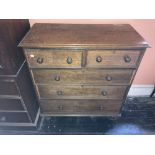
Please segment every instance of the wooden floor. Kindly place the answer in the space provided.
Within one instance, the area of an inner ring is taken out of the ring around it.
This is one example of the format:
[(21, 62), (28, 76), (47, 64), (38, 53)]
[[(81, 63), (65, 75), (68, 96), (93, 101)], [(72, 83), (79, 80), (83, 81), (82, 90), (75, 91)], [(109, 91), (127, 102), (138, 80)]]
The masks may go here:
[(124, 104), (121, 117), (48, 117), (42, 122), (40, 130), (32, 131), (6, 131), (0, 130), (0, 134), (33, 134), (48, 134), (61, 135), (59, 134), (66, 135), (72, 135), (70, 134), (77, 135), (95, 135), (102, 135), (106, 134), (111, 135), (132, 135), (138, 135), (155, 134), (155, 98), (139, 97), (141, 98), (128, 98), (125, 104)]

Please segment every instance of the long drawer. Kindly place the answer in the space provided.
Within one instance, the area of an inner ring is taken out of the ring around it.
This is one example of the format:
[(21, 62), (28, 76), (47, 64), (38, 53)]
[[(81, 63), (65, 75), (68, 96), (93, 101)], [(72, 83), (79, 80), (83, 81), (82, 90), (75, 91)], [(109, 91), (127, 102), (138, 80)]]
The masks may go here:
[(40, 98), (51, 99), (120, 99), (121, 101), (122, 97), (123, 99), (124, 93), (127, 87), (125, 86), (82, 86), (84, 85), (78, 86), (69, 86), (45, 85), (37, 85), (38, 93), (38, 94)]
[(121, 107), (122, 101), (118, 100), (40, 100), (41, 110), (41, 114), (44, 115), (59, 115), (57, 116), (73, 115), (87, 116), (93, 115), (97, 116), (98, 115), (118, 115), (120, 111)]
[(28, 117), (27, 113), (23, 112), (0, 112), (0, 123), (29, 123), (30, 121)]
[(69, 70), (59, 69), (60, 70), (52, 69), (33, 69), (31, 72), (34, 78), (35, 83), (44, 84), (85, 84), (96, 85), (94, 84), (103, 85), (127, 85), (129, 84), (132, 77), (133, 71), (132, 69), (125, 69), (127, 70), (119, 69), (116, 70), (112, 69), (104, 69), (100, 70), (92, 69), (84, 69), (80, 70), (80, 69), (73, 70)]
[(10, 96), (14, 97), (13, 96), (19, 97), (20, 96), (16, 82), (12, 80), (11, 81), (7, 80), (9, 81), (5, 80), (1, 80), (0, 78), (0, 96), (5, 96), (12, 97)]
[(75, 68), (73, 67), (81, 68), (82, 58), (82, 51), (66, 50), (60, 50), (42, 49), (27, 49), (25, 53), (26, 53), (27, 60), (29, 64), (30, 67), (35, 68)]
[(87, 56), (87, 58), (86, 67), (99, 68), (136, 68), (138, 61), (139, 56), (140, 58), (140, 51), (136, 50), (125, 50), (127, 51), (121, 50), (95, 50), (93, 51), (88, 51)]
[(19, 99), (8, 99), (4, 98), (6, 99), (2, 98), (4, 99), (0, 98), (0, 111), (24, 111), (24, 106), (23, 108), (22, 101)]

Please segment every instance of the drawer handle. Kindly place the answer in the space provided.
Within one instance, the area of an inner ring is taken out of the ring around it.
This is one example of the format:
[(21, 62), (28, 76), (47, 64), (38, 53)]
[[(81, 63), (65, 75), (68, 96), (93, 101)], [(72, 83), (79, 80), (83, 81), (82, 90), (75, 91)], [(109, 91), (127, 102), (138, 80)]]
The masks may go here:
[(73, 62), (72, 58), (70, 57), (67, 58), (67, 63), (70, 64)]
[(63, 91), (57, 91), (57, 95), (63, 95)]
[(42, 64), (43, 62), (43, 58), (39, 58), (41, 57), (37, 58), (37, 63)]
[(101, 61), (102, 63), (102, 58), (103, 57), (100, 56), (96, 57), (96, 62), (100, 63)]
[(103, 91), (100, 93), (104, 96), (107, 96), (108, 92), (107, 94), (107, 91)]
[(59, 106), (58, 107), (59, 110), (63, 110), (63, 106), (61, 105)]
[(55, 77), (55, 81), (60, 81), (60, 76), (56, 75)]
[(0, 119), (1, 122), (5, 122), (6, 121), (6, 117), (4, 116), (3, 115)]
[(131, 57), (127, 55), (125, 56), (124, 57), (124, 61), (127, 63), (131, 62)]
[(108, 75), (107, 74), (106, 79), (107, 81), (111, 81), (112, 79), (112, 77)]
[(0, 69), (3, 69), (3, 67), (4, 66), (0, 65)]
[(104, 106), (103, 108), (102, 104), (99, 108), (101, 111), (104, 110)]

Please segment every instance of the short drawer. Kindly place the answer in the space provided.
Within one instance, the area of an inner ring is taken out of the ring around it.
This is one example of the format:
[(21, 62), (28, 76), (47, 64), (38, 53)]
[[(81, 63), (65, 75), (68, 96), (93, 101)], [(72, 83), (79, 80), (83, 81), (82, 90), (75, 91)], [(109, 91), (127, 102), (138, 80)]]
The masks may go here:
[(45, 85), (38, 85), (37, 89), (38, 89), (39, 96), (40, 98), (53, 99), (122, 99), (124, 95), (124, 93), (127, 87), (125, 86), (63, 86)]
[(0, 111), (24, 111), (24, 109), (20, 99), (0, 99)]
[(19, 97), (20, 96), (17, 86), (16, 82), (13, 80), (12, 81), (8, 80), (0, 80), (0, 96), (4, 96), (13, 97), (18, 96)]
[(82, 70), (78, 69), (74, 70), (66, 70), (60, 69), (62, 70), (51, 69), (53, 70), (47, 69), (44, 70), (40, 69), (33, 69), (32, 72), (34, 79), (35, 83), (46, 84), (81, 84), (100, 85), (128, 85), (130, 82), (134, 70), (130, 69), (125, 69), (127, 70), (120, 69), (112, 70), (104, 69), (100, 70), (92, 69), (86, 69)]
[(31, 68), (73, 68), (75, 67), (79, 68), (81, 67), (82, 51), (74, 51), (68, 50), (70, 51), (64, 50), (59, 50), (41, 49), (34, 49), (36, 50), (30, 49), (29, 49), (25, 50), (25, 51), (28, 63)]
[(121, 105), (122, 105), (122, 101), (118, 100), (42, 100), (40, 101), (41, 109), (41, 115), (60, 115), (64, 116), (67, 115), (76, 115), (85, 116), (96, 115), (94, 116), (101, 115), (116, 115), (120, 113)]
[(138, 64), (138, 59), (140, 56), (140, 51), (130, 50), (110, 50), (104, 50), (98, 51), (100, 50), (95, 51), (95, 50), (93, 51), (88, 51), (87, 56), (87, 61), (86, 65), (87, 67), (102, 68), (136, 68), (137, 62)]
[(0, 123), (29, 123), (30, 121), (28, 117), (27, 113), (21, 112), (0, 112)]

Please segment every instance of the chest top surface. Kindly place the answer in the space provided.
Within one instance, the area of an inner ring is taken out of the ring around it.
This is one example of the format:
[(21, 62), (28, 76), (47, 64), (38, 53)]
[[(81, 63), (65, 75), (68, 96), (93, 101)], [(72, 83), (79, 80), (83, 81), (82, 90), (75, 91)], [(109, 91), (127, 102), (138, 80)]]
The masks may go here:
[(56, 24), (40, 23), (36, 23), (38, 24), (34, 24), (30, 30), (24, 38), (19, 45), (19, 46), (27, 48), (61, 48), (68, 47), (87, 48), (93, 48), (97, 47), (104, 48), (144, 48), (149, 47), (147, 43), (139, 33), (131, 26), (127, 24), (115, 24), (117, 25), (111, 24)]

